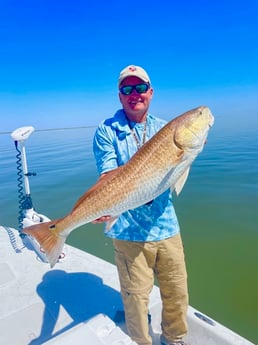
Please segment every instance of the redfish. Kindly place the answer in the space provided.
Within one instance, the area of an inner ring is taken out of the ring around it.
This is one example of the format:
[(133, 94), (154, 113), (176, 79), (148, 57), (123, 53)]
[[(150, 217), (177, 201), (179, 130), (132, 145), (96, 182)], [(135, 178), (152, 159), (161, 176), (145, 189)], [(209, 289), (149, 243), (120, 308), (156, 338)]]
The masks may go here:
[(191, 164), (203, 148), (210, 128), (213, 124), (214, 118), (208, 107), (203, 106), (191, 110), (175, 118), (169, 122), (148, 141), (140, 149), (126, 164), (108, 173), (89, 189), (82, 196), (76, 203), (71, 212), (62, 218), (28, 227), (23, 232), (34, 237), (45, 252), (51, 267), (55, 265), (59, 257), (66, 239), (70, 232), (82, 225), (93, 221), (103, 216), (108, 215), (112, 217), (106, 227), (112, 226), (121, 213), (149, 202), (169, 188), (179, 194), (187, 179)]

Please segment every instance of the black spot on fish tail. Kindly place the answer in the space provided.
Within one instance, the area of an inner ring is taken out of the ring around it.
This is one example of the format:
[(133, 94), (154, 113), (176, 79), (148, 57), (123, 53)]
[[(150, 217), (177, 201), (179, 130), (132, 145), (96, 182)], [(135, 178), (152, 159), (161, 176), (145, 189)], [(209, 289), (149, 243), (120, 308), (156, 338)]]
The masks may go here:
[(54, 224), (53, 224), (49, 226), (49, 229), (55, 229), (56, 225)]

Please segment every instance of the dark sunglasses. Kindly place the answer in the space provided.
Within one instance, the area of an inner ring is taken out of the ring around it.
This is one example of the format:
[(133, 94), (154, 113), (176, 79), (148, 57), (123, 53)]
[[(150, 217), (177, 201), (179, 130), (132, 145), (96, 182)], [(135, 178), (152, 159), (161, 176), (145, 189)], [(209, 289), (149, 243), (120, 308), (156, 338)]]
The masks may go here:
[(124, 95), (130, 95), (135, 89), (138, 94), (146, 93), (150, 87), (150, 85), (146, 83), (140, 83), (142, 84), (132, 85), (126, 85), (119, 88), (119, 91)]

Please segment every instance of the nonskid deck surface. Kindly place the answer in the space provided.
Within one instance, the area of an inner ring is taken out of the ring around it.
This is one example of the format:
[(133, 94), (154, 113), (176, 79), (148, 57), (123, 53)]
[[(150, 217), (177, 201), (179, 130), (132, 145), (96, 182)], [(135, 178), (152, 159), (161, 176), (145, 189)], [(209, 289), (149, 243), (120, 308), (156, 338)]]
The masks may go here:
[[(0, 226), (0, 274), (0, 344), (35, 345), (43, 344), (56, 345), (70, 344), (83, 345), (87, 344), (96, 345), (131, 345), (136, 344), (127, 336), (123, 316), (123, 308), (120, 296), (118, 275), (115, 266), (97, 257), (68, 245), (64, 248), (64, 256), (53, 269), (39, 258), (30, 242), (25, 238), (22, 242), (17, 230)], [(189, 333), (186, 340), (189, 345), (250, 345), (251, 343), (193, 308), (189, 307), (188, 313)], [(159, 345), (161, 305), (159, 289), (155, 286), (150, 297), (150, 313), (151, 317), (150, 330), (153, 340), (153, 345)]]

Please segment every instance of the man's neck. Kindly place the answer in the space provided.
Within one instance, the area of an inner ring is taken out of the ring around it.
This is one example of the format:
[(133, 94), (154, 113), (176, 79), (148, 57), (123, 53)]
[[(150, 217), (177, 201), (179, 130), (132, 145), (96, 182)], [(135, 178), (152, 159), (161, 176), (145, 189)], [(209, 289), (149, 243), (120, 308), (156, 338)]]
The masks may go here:
[(144, 123), (146, 121), (147, 117), (148, 112), (147, 114), (147, 112), (143, 114), (129, 114), (125, 113), (128, 120), (132, 122), (140, 123)]

